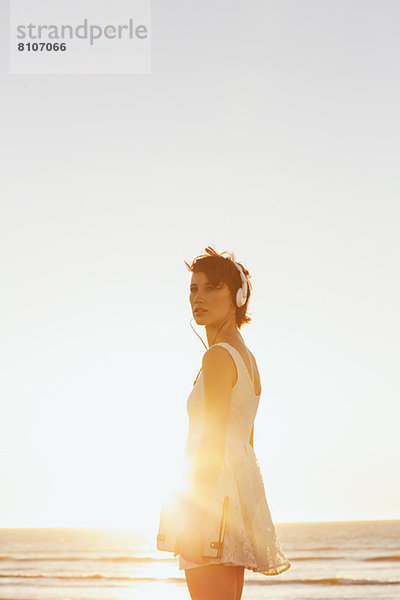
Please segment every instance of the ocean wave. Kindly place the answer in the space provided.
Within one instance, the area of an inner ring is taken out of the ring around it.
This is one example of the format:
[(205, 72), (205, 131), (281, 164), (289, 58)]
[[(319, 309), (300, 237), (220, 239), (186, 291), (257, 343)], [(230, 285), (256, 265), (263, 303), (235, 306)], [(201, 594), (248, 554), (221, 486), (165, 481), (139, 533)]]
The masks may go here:
[(152, 563), (150, 562), (171, 561), (175, 561), (175, 557), (167, 557), (155, 558), (146, 556), (124, 555), (117, 556), (113, 555), (108, 556), (104, 555), (86, 555), (82, 556), (70, 555), (45, 555), (35, 554), (34, 556), (30, 555), (0, 555), (0, 560), (31, 561), (84, 561), (88, 560), (99, 561), (114, 561), (118, 562), (122, 561), (143, 562)]
[(331, 550), (337, 550), (338, 548), (338, 546), (320, 546), (312, 547), (310, 546), (306, 549), (309, 551), (319, 551), (317, 552), (324, 550), (322, 551)]
[(319, 560), (334, 560), (343, 559), (346, 557), (342, 556), (323, 556), (313, 555), (315, 556), (294, 557), (289, 557), (288, 559), (290, 562), (295, 561)]
[(121, 577), (96, 573), (84, 575), (51, 574), (45, 573), (10, 573), (0, 573), (0, 578), (5, 578), (40, 579), (44, 578), (45, 579), (68, 580), (72, 581), (77, 580), (87, 581), (85, 580), (105, 580), (110, 582), (115, 581), (155, 582), (162, 582), (166, 583), (171, 582), (180, 582), (185, 580), (180, 577), (137, 577), (121, 576)]
[(366, 561), (400, 561), (400, 554), (394, 554), (396, 555), (379, 556), (369, 557), (362, 560)]
[[(359, 579), (353, 578), (337, 577), (315, 578), (279, 579), (279, 577), (271, 581), (264, 581), (261, 585), (272, 585), (276, 584), (281, 585), (291, 585), (295, 584), (297, 585), (301, 584), (306, 585), (335, 585), (339, 586), (360, 585), (396, 585), (400, 586), (400, 579), (394, 580)], [(261, 582), (254, 580), (247, 580), (245, 585), (259, 585)]]
[[(120, 562), (153, 563), (164, 562), (166, 561), (175, 562), (176, 558), (172, 556), (148, 557), (150, 556), (121, 555), (117, 556), (113, 555), (84, 555), (80, 556), (72, 555), (57, 555), (35, 554), (34, 556), (30, 555), (0, 555), (0, 560), (29, 561), (66, 561), (103, 561)], [(346, 558), (342, 556), (332, 556), (310, 555), (311, 556), (297, 557), (289, 557), (288, 561), (328, 560), (336, 560)]]
[[(247, 580), (245, 585), (272, 585), (276, 584), (281, 585), (335, 585), (339, 586), (360, 585), (396, 585), (400, 586), (400, 579), (393, 580), (393, 579), (382, 580), (376, 579), (364, 579), (340, 577), (328, 577), (324, 578), (302, 578), (286, 579), (282, 578), (270, 579), (264, 581), (254, 580)], [(113, 581), (142, 582), (151, 582), (180, 583), (186, 581), (181, 577), (148, 577), (110, 576), (98, 573), (83, 575), (50, 574), (42, 573), (31, 574), (13, 573), (0, 573), (0, 578), (12, 578), (39, 579), (41, 578), (67, 580), (71, 581), (76, 580), (88, 581), (86, 580), (105, 580), (110, 583)]]

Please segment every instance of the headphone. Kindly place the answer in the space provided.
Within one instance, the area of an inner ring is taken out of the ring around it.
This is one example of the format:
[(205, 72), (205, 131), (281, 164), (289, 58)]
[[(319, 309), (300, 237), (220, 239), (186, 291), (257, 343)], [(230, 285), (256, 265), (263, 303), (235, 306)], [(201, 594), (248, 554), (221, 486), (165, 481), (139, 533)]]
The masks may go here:
[(242, 269), (240, 265), (236, 262), (229, 256), (229, 258), (233, 263), (239, 271), (242, 283), (241, 287), (237, 290), (236, 297), (236, 303), (237, 307), (241, 307), (245, 304), (247, 300), (248, 290), (248, 285), (247, 280)]

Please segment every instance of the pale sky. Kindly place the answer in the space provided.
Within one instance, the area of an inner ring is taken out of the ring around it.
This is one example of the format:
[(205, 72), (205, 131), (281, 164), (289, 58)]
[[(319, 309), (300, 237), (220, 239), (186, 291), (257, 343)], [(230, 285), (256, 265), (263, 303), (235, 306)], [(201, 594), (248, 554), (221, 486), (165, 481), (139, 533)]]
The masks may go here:
[(191, 315), (188, 299), (190, 275), (184, 265), (212, 243), (219, 251), (231, 250), (253, 275), (252, 322), (240, 331), (257, 360), (264, 388), (255, 425), (254, 446), (262, 471), (273, 521), (400, 518), (399, 390), (399, 208), (400, 3), (386, 0), (253, 1), (168, 3), (152, 0), (152, 72), (148, 75), (8, 75), (6, 5), (1, 5), (1, 161), (0, 198), (1, 314), (0, 527), (69, 526), (123, 527), (156, 535), (161, 495), (179, 468), (187, 433), (186, 401), (205, 350), (188, 325)]

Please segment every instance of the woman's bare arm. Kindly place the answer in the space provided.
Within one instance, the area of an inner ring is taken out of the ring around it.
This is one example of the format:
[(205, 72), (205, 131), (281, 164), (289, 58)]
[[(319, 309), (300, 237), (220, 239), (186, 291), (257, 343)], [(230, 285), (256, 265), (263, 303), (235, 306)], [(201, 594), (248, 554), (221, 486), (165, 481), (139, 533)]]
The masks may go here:
[(232, 360), (226, 349), (215, 345), (204, 354), (202, 363), (203, 369), (203, 378), (205, 398), (205, 409), (203, 431), (194, 471), (192, 494), (196, 504), (203, 508), (206, 506), (223, 464), (225, 451), (226, 431), (230, 409), (232, 388), (236, 377), (236, 370)]

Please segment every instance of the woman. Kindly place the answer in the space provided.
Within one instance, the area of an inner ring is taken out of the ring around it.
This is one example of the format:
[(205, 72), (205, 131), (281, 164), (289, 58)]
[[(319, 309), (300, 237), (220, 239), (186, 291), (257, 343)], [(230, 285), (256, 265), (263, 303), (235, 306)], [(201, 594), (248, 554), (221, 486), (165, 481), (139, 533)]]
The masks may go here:
[[(206, 253), (195, 258), (191, 264), (185, 263), (192, 274), (190, 288), (190, 302), (193, 316), (197, 324), (205, 327), (209, 347), (203, 356), (202, 365), (188, 399), (189, 429), (185, 452), (188, 507), (182, 517), (183, 521), (179, 553), (179, 569), (184, 569), (191, 600), (241, 600), (245, 568), (268, 575), (277, 575), (289, 569), (291, 565), (282, 552), (269, 511), (261, 472), (253, 447), (254, 422), (261, 394), (261, 383), (256, 361), (247, 348), (239, 330), (243, 324), (250, 321), (247, 311), (250, 294), (249, 272), (227, 252), (219, 254), (212, 247), (206, 247)], [(220, 558), (204, 557), (204, 542), (212, 516), (211, 509), (215, 498), (229, 497), (225, 535)]]

